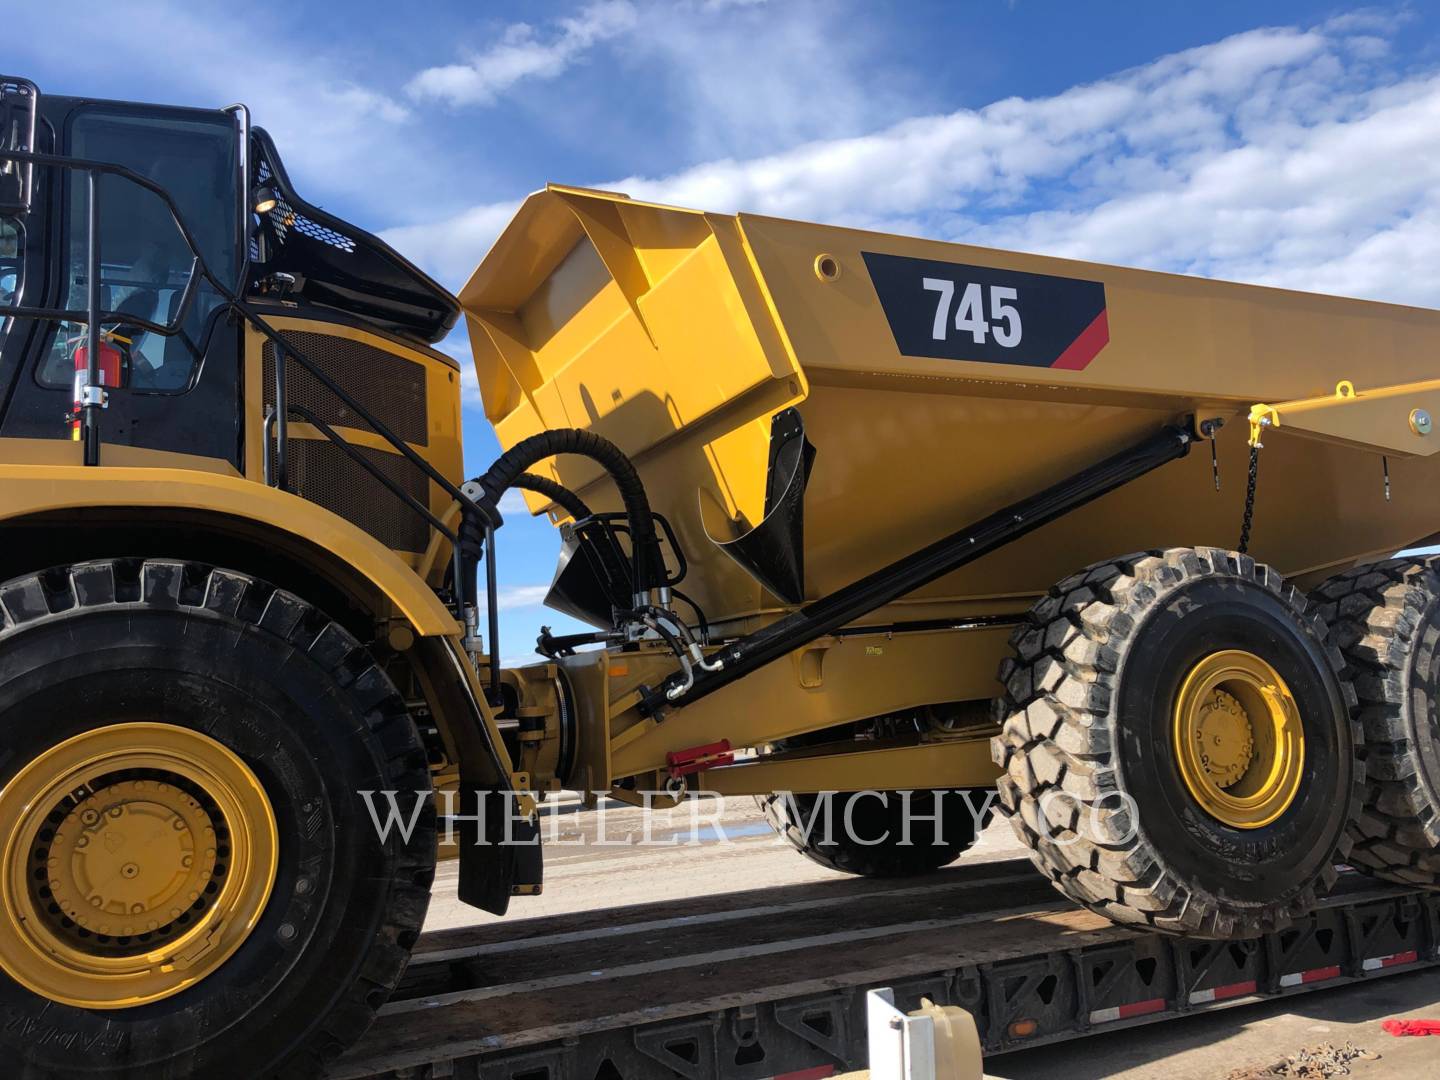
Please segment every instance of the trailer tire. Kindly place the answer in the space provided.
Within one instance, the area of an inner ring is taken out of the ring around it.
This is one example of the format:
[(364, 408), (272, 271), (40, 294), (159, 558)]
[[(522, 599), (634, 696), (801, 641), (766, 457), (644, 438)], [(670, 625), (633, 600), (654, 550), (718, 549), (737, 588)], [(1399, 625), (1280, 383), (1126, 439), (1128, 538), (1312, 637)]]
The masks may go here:
[[(773, 830), (810, 860), (831, 870), (866, 877), (886, 878), (912, 876), (932, 872), (955, 861), (973, 845), (993, 813), (994, 791), (980, 790), (798, 794), (780, 792), (756, 798)], [(907, 798), (912, 819), (907, 845), (903, 825)], [(939, 799), (940, 830), (924, 819), (935, 815)], [(847, 812), (854, 832), (845, 827)]]
[(1272, 570), (1246, 556), (1216, 548), (1152, 550), (1097, 564), (1062, 581), (1035, 605), (1011, 638), (1012, 655), (1001, 666), (994, 757), (1001, 768), (1000, 807), (1040, 869), (1064, 895), (1112, 920), (1177, 934), (1218, 939), (1255, 937), (1284, 927), (1313, 906), (1351, 850), (1348, 826), (1358, 812), (1364, 781), (1351, 688), (1340, 676), (1341, 659), (1303, 597)]
[[(0, 1054), (23, 1080), (83, 1075), (97, 1079), (313, 1077), (362, 1034), (400, 978), (424, 919), (434, 867), (434, 809), (425, 752), (401, 696), (373, 658), (347, 631), (295, 596), (237, 572), (170, 560), (116, 559), (62, 567), (0, 583), (0, 806), (8, 828), (0, 874)], [(402, 815), (419, 801), (413, 832), (378, 838), (359, 791), (398, 790)]]
[(1440, 888), (1440, 699), (1440, 560), (1399, 558), (1353, 568), (1324, 582), (1311, 595), (1345, 661), (1344, 676), (1358, 695), (1357, 718), (1363, 729), (1366, 784), (1364, 806), (1355, 823), (1350, 865), (1380, 878), (1411, 885)]

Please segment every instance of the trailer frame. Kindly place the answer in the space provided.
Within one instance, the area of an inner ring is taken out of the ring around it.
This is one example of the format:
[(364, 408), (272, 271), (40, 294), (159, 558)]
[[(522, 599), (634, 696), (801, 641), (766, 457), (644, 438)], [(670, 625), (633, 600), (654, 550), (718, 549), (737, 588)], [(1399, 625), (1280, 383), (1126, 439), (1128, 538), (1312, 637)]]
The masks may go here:
[[(1059, 899), (1016, 909), (1013, 901), (1044, 898), (1023, 886), (1001, 887), (1030, 864), (1017, 860), (986, 865), (970, 891), (988, 890), (990, 907), (965, 923), (966, 948), (931, 967), (901, 958), (861, 972), (806, 978), (745, 992), (677, 1002), (663, 1009), (618, 1003), (608, 1019), (540, 1024), (526, 1032), (483, 1032), (471, 1027), (476, 1013), (461, 1006), (502, 997), (504, 986), (405, 999), (405, 989), (381, 1013), (380, 1026), (330, 1073), (346, 1080), (428, 1080), (449, 1077), (485, 1080), (813, 1080), (867, 1067), (867, 990), (890, 986), (900, 1010), (918, 1009), (922, 996), (939, 1005), (960, 1005), (973, 1015), (988, 1056), (1440, 966), (1440, 896), (1344, 872), (1334, 894), (1289, 929), (1254, 940), (1230, 942), (1193, 940), (1104, 925), (1102, 920)], [(393, 1019), (444, 1034), (427, 1052), (401, 1052), (385, 1044), (386, 1013), (400, 1011)], [(427, 961), (423, 938), (417, 962), (464, 966), (466, 948), (442, 950)], [(684, 968), (666, 967), (684, 989)], [(455, 1029), (447, 1031), (446, 1009), (455, 1014)], [(737, 954), (731, 964), (751, 962)]]

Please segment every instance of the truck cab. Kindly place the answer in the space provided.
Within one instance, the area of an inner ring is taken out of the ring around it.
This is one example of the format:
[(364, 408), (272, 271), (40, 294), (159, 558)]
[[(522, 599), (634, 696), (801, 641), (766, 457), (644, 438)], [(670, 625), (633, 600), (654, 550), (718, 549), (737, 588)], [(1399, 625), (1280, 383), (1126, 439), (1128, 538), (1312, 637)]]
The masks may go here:
[[(226, 288), (263, 309), (283, 332), (308, 346), (325, 369), (441, 473), (459, 479), (458, 364), (432, 346), (454, 326), (459, 308), (446, 291), (376, 237), (309, 204), (297, 193), (267, 132), (251, 126), (245, 108), (199, 109), (44, 95), (23, 80), (6, 79), (0, 101), (12, 149), (121, 167), (157, 186), (153, 191), (120, 172), (88, 173), (79, 167), (28, 161), (1, 163), (9, 186), (0, 234), (0, 461), (34, 464), (80, 462), (77, 370), (84, 367), (91, 250), (97, 258), (97, 305), (106, 313), (100, 352), (106, 402), (96, 415), (100, 464), (194, 469), (269, 483), (327, 507), (414, 565), (432, 537), (426, 520), (385, 487), (374, 492), (365, 468), (312, 425), (289, 426), (275, 405), (276, 344), (247, 328), (194, 263), (196, 254)], [(290, 403), (310, 410), (422, 505), (443, 501), (418, 471), (306, 371), (296, 370)], [(281, 461), (262, 449), (267, 413), (286, 432)], [(71, 319), (23, 318), (26, 309), (70, 312)]]

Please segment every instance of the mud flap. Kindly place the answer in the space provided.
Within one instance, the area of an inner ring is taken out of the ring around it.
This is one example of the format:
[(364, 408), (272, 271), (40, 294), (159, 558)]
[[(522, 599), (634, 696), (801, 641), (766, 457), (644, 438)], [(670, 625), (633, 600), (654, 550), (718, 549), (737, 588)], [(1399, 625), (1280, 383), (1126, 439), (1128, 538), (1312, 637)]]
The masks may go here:
[(497, 915), (505, 914), (512, 895), (531, 895), (539, 892), (543, 882), (543, 857), (538, 820), (518, 817), (515, 797), (511, 792), (462, 789), (459, 800), (461, 812), (455, 817), (456, 837), (460, 851), (457, 895), (461, 902)]
[(489, 707), (480, 696), (478, 681), (456, 638), (420, 638), (413, 652), (415, 667), (435, 717), (443, 723), (454, 743), (460, 775), (455, 808), (445, 807), (459, 850), (458, 899), (495, 914), (504, 914), (512, 895), (538, 892), (542, 881), (542, 858), (538, 822), (519, 818), (516, 797), (510, 789), (511, 764), (503, 743), (491, 743), (486, 714)]
[(614, 608), (628, 608), (633, 602), (633, 585), (627, 556), (618, 546), (612, 529), (600, 522), (593, 522), (578, 529), (564, 533), (556, 571), (543, 605), (595, 626), (608, 627), (612, 625)]
[(774, 415), (772, 421), (764, 512), (761, 522), (742, 535), (727, 541), (718, 540), (706, 526), (708, 538), (753, 578), (778, 598), (792, 605), (804, 602), (804, 496), (816, 451), (805, 436), (803, 420), (796, 408), (788, 408)]

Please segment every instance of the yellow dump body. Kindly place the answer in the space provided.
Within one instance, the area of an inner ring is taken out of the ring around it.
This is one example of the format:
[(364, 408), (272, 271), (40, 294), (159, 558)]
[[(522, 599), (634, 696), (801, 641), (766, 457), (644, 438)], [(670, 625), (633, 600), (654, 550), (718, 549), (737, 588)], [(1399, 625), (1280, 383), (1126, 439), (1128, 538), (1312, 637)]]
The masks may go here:
[[(815, 599), (1190, 414), (1228, 420), (1217, 441), (1221, 485), (1217, 493), (1207, 446), (872, 615), (866, 623), (1007, 611), (1089, 561), (1154, 546), (1237, 543), (1246, 484), (1246, 416), (1252, 404), (1331, 396), (1341, 379), (1354, 382), (1359, 402), (1305, 412), (1264, 436), (1251, 552), (1287, 575), (1304, 577), (1404, 547), (1440, 532), (1440, 434), (1420, 434), (1405, 419), (1415, 407), (1440, 413), (1440, 390), (1425, 386), (1370, 403), (1366, 391), (1432, 379), (1440, 353), (1440, 312), (745, 215), (720, 215), (643, 203), (604, 193), (554, 187), (529, 197), (462, 292), (485, 406), (503, 447), (546, 428), (593, 428), (635, 458), (655, 508), (670, 519), (691, 562), (684, 590), (731, 630), (752, 627), (784, 606), (711, 542), (733, 538), (762, 518), (772, 414), (796, 405), (817, 452), (804, 502), (805, 597)], [(549, 470), (599, 509), (619, 509), (611, 487), (588, 460), (561, 458)]]

